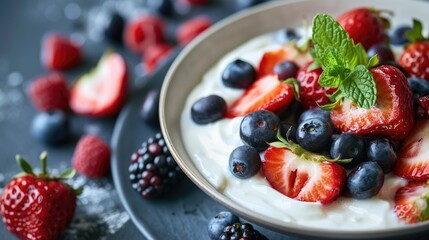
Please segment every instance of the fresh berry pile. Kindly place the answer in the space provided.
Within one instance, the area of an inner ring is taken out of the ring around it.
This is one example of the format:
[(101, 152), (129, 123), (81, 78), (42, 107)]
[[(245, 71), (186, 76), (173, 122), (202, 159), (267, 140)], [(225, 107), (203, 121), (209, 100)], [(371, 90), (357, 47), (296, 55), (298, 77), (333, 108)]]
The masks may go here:
[[(311, 44), (305, 48), (297, 46), (297, 39), (303, 38), (292, 29), (283, 30), (276, 33), (276, 40), (283, 44), (282, 48), (265, 52), (256, 66), (237, 58), (228, 64), (221, 75), (222, 84), (227, 88), (244, 90), (242, 95), (230, 103), (222, 98), (222, 94), (203, 97), (193, 103), (190, 114), (194, 123), (201, 125), (211, 124), (221, 119), (241, 117), (241, 122), (237, 134), (244, 144), (235, 148), (229, 155), (229, 170), (232, 175), (242, 180), (261, 174), (275, 190), (292, 199), (307, 202), (318, 202), (325, 206), (340, 198), (367, 199), (377, 197), (384, 185), (386, 175), (394, 175), (409, 183), (399, 188), (392, 200), (397, 218), (408, 223), (420, 222), (429, 219), (428, 210), (429, 150), (429, 39), (423, 36), (423, 25), (415, 19), (412, 26), (399, 26), (388, 35), (386, 29), (390, 25), (385, 17), (388, 13), (368, 8), (357, 8), (346, 12), (336, 19), (326, 14), (317, 14), (313, 20)], [(240, 239), (248, 226), (244, 224), (228, 224), (221, 236), (211, 239)], [(295, 122), (286, 122), (285, 117), (295, 103), (299, 105), (306, 111), (293, 113), (300, 118)], [(403, 51), (395, 54), (386, 42), (390, 39), (393, 45), (405, 47)], [(291, 51), (299, 51), (301, 55), (292, 55)], [(311, 53), (310, 61), (303, 62)]]
[(143, 198), (153, 198), (158, 197), (165, 193), (169, 192), (174, 185), (179, 182), (183, 175), (183, 174), (180, 168), (172, 157), (161, 133), (157, 133), (155, 136), (142, 143), (141, 147), (131, 156), (131, 163), (129, 167), (129, 177), (132, 184), (132, 188), (138, 192)]

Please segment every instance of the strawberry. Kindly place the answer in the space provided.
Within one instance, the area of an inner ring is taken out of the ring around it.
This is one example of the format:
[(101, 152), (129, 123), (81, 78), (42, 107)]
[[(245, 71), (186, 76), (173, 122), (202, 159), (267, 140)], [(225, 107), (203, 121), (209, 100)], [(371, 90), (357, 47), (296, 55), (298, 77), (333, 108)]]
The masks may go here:
[(310, 63), (299, 70), (297, 74), (297, 79), (300, 84), (301, 90), (300, 96), (300, 100), (302, 104), (305, 108), (313, 108), (331, 103), (330, 99), (327, 96), (327, 94), (331, 94), (335, 92), (335, 88), (329, 88), (321, 87), (318, 81), (320, 76), (323, 71), (320, 67), (313, 70), (309, 70)]
[(290, 143), (294, 145), (290, 149), (284, 148), (270, 147), (266, 150), (262, 164), (262, 170), (265, 177), (272, 187), (281, 193), (289, 197), (300, 201), (311, 202), (319, 202), (323, 204), (331, 203), (339, 197), (345, 185), (346, 179), (346, 170), (338, 164), (324, 159), (324, 157), (319, 155), (320, 160), (311, 159), (317, 155), (304, 150), (296, 144)]
[(73, 157), (73, 166), (77, 172), (88, 177), (99, 178), (105, 176), (109, 173), (110, 169), (110, 148), (108, 144), (98, 137), (93, 135), (87, 135), (82, 137), (77, 144)]
[(419, 119), (416, 123), (410, 134), (407, 136), (398, 152), (398, 156), (396, 165), (394, 171), (397, 175), (408, 179), (417, 180), (425, 180), (429, 179), (429, 120), (423, 119)]
[(177, 40), (180, 45), (185, 45), (211, 26), (212, 22), (207, 16), (201, 15), (202, 16), (197, 16), (190, 19), (182, 23), (178, 28), (176, 34)]
[(39, 77), (32, 82), (29, 86), (28, 91), (28, 95), (34, 106), (40, 111), (45, 111), (58, 110), (67, 111), (69, 108), (68, 102), (69, 100), (69, 91), (66, 80), (65, 76), (59, 73), (52, 73), (47, 75)]
[(428, 209), (429, 193), (429, 184), (425, 181), (411, 181), (406, 185), (398, 189), (395, 195), (394, 204), (394, 211), (399, 219), (404, 222), (409, 224), (421, 222), (429, 219)]
[(279, 81), (276, 75), (269, 75), (256, 81), (244, 92), (242, 96), (233, 103), (227, 110), (226, 117), (231, 118), (239, 116), (243, 116), (254, 111), (263, 109), (274, 112), (279, 112), (285, 109), (292, 101), (294, 97), (292, 88), (290, 85), (283, 83)]
[(143, 55), (143, 60), (144, 68), (149, 74), (153, 72), (157, 67), (159, 63), (171, 54), (171, 53), (173, 49), (170, 45), (163, 43), (159, 43), (161, 44), (156, 44), (147, 48)]
[(405, 138), (412, 129), (414, 121), (413, 95), (407, 83), (407, 79), (400, 70), (392, 66), (384, 65), (370, 70), (375, 80), (377, 92), (376, 101), (374, 106), (368, 109), (358, 107), (356, 104), (349, 99), (345, 99), (342, 103), (335, 106), (331, 111), (331, 119), (335, 127), (341, 131), (354, 133), (365, 136), (385, 137), (394, 140), (400, 140)]
[(53, 33), (45, 36), (43, 40), (41, 53), (41, 57), (43, 65), (49, 69), (54, 70), (64, 70), (69, 69), (76, 66), (80, 63), (82, 59), (81, 52), (79, 45), (71, 40), (65, 36), (59, 34)]
[(52, 176), (48, 174), (46, 167), (47, 154), (45, 152), (41, 154), (42, 172), (36, 176), (32, 168), (22, 157), (17, 156), (17, 161), (24, 172), (18, 175), (7, 185), (2, 194), (0, 200), (0, 212), (3, 217), (3, 220), (8, 230), (20, 239), (29, 240), (53, 240), (58, 238), (71, 222), (75, 213), (76, 205), (76, 196), (80, 194), (83, 188), (73, 189), (68, 185), (62, 182), (61, 179), (72, 178), (75, 173), (73, 169), (66, 170), (58, 176)]
[(355, 44), (361, 43), (366, 50), (367, 50), (372, 46), (376, 44), (382, 43), (386, 41), (386, 37), (384, 29), (385, 28), (384, 19), (380, 16), (380, 12), (366, 7), (353, 9), (344, 13), (337, 18), (338, 23), (340, 24), (353, 40)]
[(152, 15), (147, 15), (131, 20), (126, 26), (124, 30), (124, 40), (126, 47), (135, 53), (140, 54), (144, 52), (151, 45), (164, 42), (165, 38), (165, 25), (163, 20), (159, 17)]
[(409, 43), (398, 59), (398, 64), (412, 77), (417, 77), (422, 78), (429, 81), (429, 38), (425, 38), (422, 33), (423, 31), (423, 27), (421, 22), (417, 20), (413, 20), (413, 28), (406, 33)]
[(70, 107), (75, 113), (94, 117), (102, 117), (116, 114), (122, 107), (126, 99), (128, 88), (128, 76), (126, 63), (124, 59), (119, 53), (107, 52), (100, 60), (96, 68), (95, 69), (79, 78), (72, 87), (70, 95)]
[(274, 67), (278, 64), (288, 59), (287, 56), (288, 54), (285, 48), (280, 48), (280, 49), (269, 51), (264, 53), (259, 64), (258, 73), (258, 78), (261, 78), (267, 75), (270, 75), (275, 73), (274, 71)]

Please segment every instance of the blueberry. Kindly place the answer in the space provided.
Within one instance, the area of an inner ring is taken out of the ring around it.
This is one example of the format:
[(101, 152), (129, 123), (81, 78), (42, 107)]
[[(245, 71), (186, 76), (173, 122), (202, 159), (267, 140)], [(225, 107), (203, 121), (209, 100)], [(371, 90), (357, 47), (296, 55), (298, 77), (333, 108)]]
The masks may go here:
[(57, 144), (63, 142), (68, 138), (69, 134), (69, 124), (67, 116), (61, 111), (55, 110), (56, 111), (44, 112), (40, 113), (36, 115), (32, 122), (31, 127), (31, 134), (38, 140), (43, 142), (47, 144)]
[(429, 95), (429, 82), (424, 79), (415, 77), (411, 77), (407, 79), (408, 83), (413, 93), (415, 99), (417, 99), (424, 96)]
[(379, 165), (374, 162), (368, 161), (361, 164), (348, 175), (347, 182), (347, 188), (352, 197), (358, 199), (365, 199), (370, 198), (376, 195), (380, 190), (384, 182), (384, 175), (383, 171)]
[(208, 225), (208, 234), (211, 240), (218, 240), (223, 232), (223, 231), (225, 227), (233, 224), (240, 221), (238, 216), (237, 216), (230, 212), (226, 211), (222, 211), (215, 215), (210, 221)]
[(297, 131), (296, 139), (298, 144), (302, 146), (306, 150), (314, 152), (321, 152), (325, 150), (330, 146), (331, 142), (332, 134), (332, 130), (328, 122), (324, 120), (317, 118), (308, 119), (299, 124)]
[(324, 110), (318, 108), (315, 108), (304, 111), (301, 115), (300, 114), (298, 121), (298, 125), (304, 121), (308, 119), (316, 118), (321, 119), (327, 122), (328, 122), (331, 127), (331, 129), (335, 132), (336, 130), (333, 123), (332, 122), (330, 116), (330, 111)]
[(394, 45), (403, 45), (407, 43), (408, 41), (408, 40), (405, 34), (407, 31), (413, 29), (409, 26), (407, 26), (403, 25), (405, 26), (400, 26), (394, 29), (391, 35), (391, 43)]
[(376, 44), (369, 48), (367, 52), (367, 56), (370, 58), (377, 54), (379, 59), (379, 63), (382, 63), (391, 61), (395, 61), (394, 55), (391, 49), (388, 45), (384, 44)]
[(280, 131), (283, 138), (287, 140), (290, 140), (296, 143), (297, 142), (296, 137), (297, 128), (293, 125), (286, 123), (281, 123), (280, 126)]
[(251, 177), (258, 173), (260, 169), (261, 165), (261, 159), (258, 151), (254, 148), (250, 146), (245, 145), (235, 148), (231, 153), (229, 157), (229, 168), (232, 174), (236, 177), (242, 179), (246, 179)]
[(280, 29), (282, 30), (278, 30), (275, 34), (275, 38), (274, 36), (276, 42), (281, 44), (288, 43), (292, 41), (296, 41), (300, 39), (300, 37), (294, 29)]
[(266, 0), (236, 0), (236, 8), (237, 10), (241, 10), (257, 5), (268, 1)]
[(348, 133), (344, 133), (337, 136), (333, 141), (330, 151), (330, 155), (333, 159), (337, 158), (344, 159), (351, 159), (353, 160), (349, 163), (343, 165), (349, 169), (354, 168), (366, 159), (366, 154), (365, 143), (364, 139), (359, 136), (355, 134)]
[(278, 117), (273, 113), (269, 111), (263, 110), (258, 110), (247, 115), (243, 118), (240, 127), (240, 137), (244, 143), (255, 148), (259, 151), (263, 151), (268, 147), (268, 143), (275, 141), (280, 121)]
[(157, 127), (159, 127), (159, 109), (158, 111), (159, 105), (159, 91), (154, 89), (155, 90), (150, 90), (146, 95), (143, 101), (142, 106), (140, 110), (140, 116), (144, 122), (150, 125)]
[(198, 124), (206, 124), (217, 121), (222, 118), (226, 114), (227, 106), (225, 100), (221, 97), (217, 95), (209, 95), (198, 100), (192, 105), (191, 112), (191, 116), (194, 122)]
[(147, 0), (147, 7), (158, 13), (163, 15), (168, 16), (172, 14), (174, 9), (174, 5), (172, 1), (173, 0)]
[(298, 65), (295, 62), (291, 61), (285, 61), (278, 64), (274, 67), (274, 71), (277, 75), (279, 80), (285, 80), (289, 78), (295, 78), (297, 73), (299, 69)]
[(222, 81), (225, 86), (232, 88), (246, 89), (255, 81), (257, 77), (257, 73), (254, 67), (249, 63), (239, 59), (237, 59), (227, 65), (222, 74)]
[(388, 173), (392, 171), (396, 161), (397, 157), (396, 153), (393, 146), (389, 140), (387, 139), (375, 139), (370, 142), (367, 151), (367, 156), (369, 161), (372, 161), (376, 163), (380, 166), (384, 173)]
[(109, 40), (114, 42), (121, 43), (122, 41), (123, 34), (123, 30), (125, 25), (125, 21), (123, 17), (118, 13), (114, 11), (108, 11), (107, 13), (106, 11), (105, 21), (103, 27), (103, 31), (105, 38)]

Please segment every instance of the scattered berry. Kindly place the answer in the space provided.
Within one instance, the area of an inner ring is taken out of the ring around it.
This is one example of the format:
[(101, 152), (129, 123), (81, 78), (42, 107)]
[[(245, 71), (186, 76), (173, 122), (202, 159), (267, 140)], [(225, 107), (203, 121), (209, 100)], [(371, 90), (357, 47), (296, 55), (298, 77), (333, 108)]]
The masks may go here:
[(242, 179), (246, 179), (251, 177), (258, 173), (260, 169), (261, 165), (261, 159), (258, 151), (254, 148), (250, 146), (244, 146), (246, 145), (235, 148), (232, 152), (229, 157), (229, 168), (231, 173), (236, 177)]
[(123, 39), (123, 33), (125, 24), (125, 20), (122, 15), (115, 11), (106, 11), (105, 21), (103, 25), (103, 33), (106, 39), (107, 39), (113, 42), (121, 43)]
[(42, 239), (51, 240), (59, 238), (61, 234), (69, 225), (74, 217), (76, 206), (76, 196), (80, 194), (83, 188), (74, 189), (70, 186), (62, 182), (60, 179), (68, 179), (73, 177), (75, 171), (71, 169), (66, 170), (58, 176), (50, 176), (46, 169), (47, 153), (45, 152), (41, 154), (42, 172), (38, 174), (34, 173), (32, 167), (21, 156), (17, 156), (17, 162), (24, 172), (20, 175), (14, 178), (5, 188), (1, 195), (0, 202), (0, 212), (7, 229), (19, 239)]
[(69, 110), (69, 92), (65, 76), (59, 73), (53, 73), (40, 77), (36, 79), (29, 85), (28, 92), (29, 97), (36, 108), (41, 111), (61, 110), (65, 112)]
[(119, 112), (125, 102), (128, 89), (128, 76), (126, 63), (123, 57), (117, 53), (107, 51), (99, 61), (97, 67), (88, 73), (82, 76), (76, 81), (71, 90), (70, 97), (70, 106), (73, 111), (78, 114), (94, 117), (102, 117), (114, 115)]
[(352, 197), (358, 199), (365, 199), (370, 198), (377, 195), (383, 185), (384, 181), (384, 174), (382, 169), (377, 163), (369, 161), (362, 163), (348, 175), (347, 182), (347, 188)]
[(415, 77), (411, 77), (407, 79), (408, 83), (409, 86), (412, 91), (415, 100), (421, 97), (429, 95), (429, 81), (427, 81), (424, 79)]
[(305, 149), (312, 152), (322, 152), (327, 149), (328, 149), (331, 143), (332, 135), (332, 130), (328, 122), (315, 118), (306, 120), (299, 124), (296, 137), (297, 143)]
[(426, 181), (410, 181), (405, 186), (398, 189), (395, 195), (394, 206), (394, 210), (398, 218), (402, 221), (409, 224), (414, 223), (425, 221), (429, 219), (429, 215), (427, 213), (428, 205), (427, 205), (429, 193), (429, 187)]
[(388, 45), (384, 44), (376, 44), (374, 45), (368, 49), (367, 54), (368, 58), (370, 58), (376, 55), (377, 55), (379, 59), (379, 63), (384, 64), (382, 63), (389, 62), (394, 62), (395, 60), (394, 55), (391, 49)]
[(347, 133), (343, 133), (333, 140), (330, 151), (330, 155), (333, 159), (337, 158), (342, 159), (353, 159), (349, 163), (342, 165), (348, 169), (352, 169), (358, 165), (362, 162), (366, 160), (366, 154), (365, 141), (359, 136), (355, 134)]
[(44, 37), (42, 45), (42, 53), (41, 57), (43, 65), (49, 69), (54, 70), (66, 70), (74, 67), (78, 65), (82, 60), (81, 52), (80, 47), (77, 43), (72, 42), (70, 39), (65, 36), (58, 34), (49, 34)]
[(62, 111), (57, 110), (49, 112), (43, 112), (36, 115), (33, 120), (31, 126), (31, 133), (34, 138), (47, 144), (56, 144), (64, 142), (69, 136), (69, 124), (68, 117)]
[(340, 24), (353, 40), (355, 44), (361, 43), (364, 48), (368, 49), (376, 44), (385, 42), (385, 33), (384, 31), (385, 25), (382, 18), (380, 17), (380, 13), (379, 11), (367, 8), (356, 8), (346, 12), (341, 15), (337, 20)]
[(199, 6), (208, 4), (210, 0), (178, 0), (180, 4), (183, 4), (193, 6)]
[(243, 142), (248, 145), (253, 147), (259, 151), (263, 151), (268, 147), (268, 143), (276, 140), (277, 132), (279, 128), (279, 118), (273, 113), (269, 111), (263, 110), (258, 110), (247, 115), (243, 118), (240, 127), (240, 136)]
[(274, 71), (277, 75), (279, 80), (285, 80), (289, 78), (295, 78), (299, 69), (299, 66), (295, 63), (292, 61), (285, 61), (278, 64), (274, 67)]
[(228, 87), (233, 88), (245, 89), (252, 85), (255, 81), (257, 77), (257, 73), (254, 67), (249, 63), (239, 59), (238, 59), (228, 64), (222, 73), (222, 81), (224, 85)]
[(239, 217), (228, 211), (222, 211), (215, 215), (210, 221), (208, 225), (208, 234), (211, 240), (219, 240), (221, 234), (222, 234), (225, 227), (232, 224), (240, 221)]
[(292, 41), (297, 41), (301, 38), (296, 31), (297, 30), (291, 29), (281, 29), (275, 33), (275, 41), (278, 43), (283, 44), (288, 43)]
[(109, 173), (110, 169), (110, 154), (111, 156), (110, 146), (106, 143), (100, 138), (94, 135), (84, 135), (78, 142), (75, 149), (73, 157), (73, 166), (77, 172), (85, 176), (93, 178), (99, 178), (105, 176)]
[(237, 222), (230, 225), (226, 226), (223, 231), (224, 232), (220, 235), (219, 239), (224, 240), (244, 239), (261, 240), (268, 240), (268, 238), (266, 237), (257, 230), (249, 223), (243, 223)]
[(372, 161), (377, 163), (382, 169), (384, 173), (388, 173), (392, 171), (396, 162), (397, 156), (397, 155), (393, 146), (389, 140), (387, 139), (375, 139), (371, 141), (370, 141), (368, 145), (367, 152), (368, 161)]
[(171, 155), (160, 132), (153, 137), (150, 138), (142, 144), (142, 145), (131, 157), (131, 163), (129, 167), (130, 180), (132, 184), (132, 188), (145, 198), (153, 198), (161, 196), (161, 194), (168, 192), (175, 183), (179, 180), (182, 175), (182, 171), (181, 170)]
[(163, 61), (170, 55), (173, 50), (173, 49), (170, 45), (163, 43), (160, 43), (149, 46), (144, 52), (143, 57), (143, 62), (144, 70), (149, 74), (153, 73), (160, 64)]
[(181, 45), (185, 45), (187, 44), (196, 37), (207, 29), (212, 25), (212, 22), (208, 17), (204, 16), (198, 16), (184, 22), (178, 27), (176, 35), (177, 35), (177, 42)]
[(159, 17), (152, 15), (146, 15), (132, 20), (126, 25), (123, 37), (126, 47), (135, 53), (142, 54), (151, 45), (159, 43), (163, 43), (165, 38), (165, 30), (164, 21)]
[(171, 15), (174, 10), (174, 7), (173, 0), (148, 0), (146, 4), (147, 4), (148, 8), (149, 8), (158, 13), (162, 15), (168, 16)]
[(146, 93), (145, 98), (144, 98), (140, 112), (140, 116), (143, 120), (146, 123), (152, 126), (159, 127), (159, 91), (155, 89), (153, 89)]
[(392, 33), (390, 37), (391, 43), (394, 45), (403, 45), (407, 43), (408, 41), (408, 40), (405, 33), (410, 30), (413, 29), (409, 26), (400, 26), (396, 28), (395, 28)]
[(245, 115), (258, 110), (266, 110), (278, 113), (287, 108), (294, 98), (293, 91), (292, 87), (279, 81), (275, 75), (269, 75), (265, 77), (256, 81), (244, 92), (242, 96), (238, 99), (229, 107), (227, 112), (226, 117), (231, 118)]
[(217, 95), (209, 95), (198, 100), (192, 105), (191, 110), (191, 116), (194, 122), (198, 124), (206, 124), (217, 121), (217, 120), (222, 119), (225, 115), (227, 107), (225, 100), (221, 97)]

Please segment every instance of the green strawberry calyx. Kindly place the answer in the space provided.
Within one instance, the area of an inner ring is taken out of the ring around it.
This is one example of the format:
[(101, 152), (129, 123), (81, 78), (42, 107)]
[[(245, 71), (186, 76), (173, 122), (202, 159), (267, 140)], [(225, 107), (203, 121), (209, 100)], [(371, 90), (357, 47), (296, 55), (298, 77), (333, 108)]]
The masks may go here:
[[(76, 172), (76, 170), (72, 168), (67, 169), (62, 172), (57, 176), (54, 176), (50, 175), (47, 169), (47, 157), (48, 155), (46, 151), (43, 151), (40, 156), (41, 170), (41, 172), (37, 174), (34, 171), (31, 165), (20, 155), (16, 155), (16, 160), (18, 165), (22, 170), (22, 172), (14, 176), (16, 177), (13, 178), (18, 178), (23, 176), (30, 175), (49, 181), (52, 180), (66, 180), (71, 179), (75, 176)], [(79, 186), (79, 187), (75, 189), (71, 187), (71, 186), (67, 184), (67, 186), (76, 194), (74, 195), (79, 195), (81, 194), (83, 190), (83, 186)]]
[(409, 30), (405, 32), (405, 34), (410, 43), (413, 43), (421, 41), (425, 41), (429, 40), (429, 38), (424, 37), (423, 34), (423, 26), (422, 22), (417, 19), (413, 19), (413, 27)]

